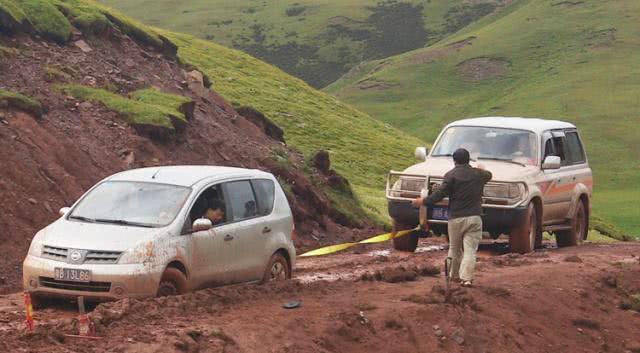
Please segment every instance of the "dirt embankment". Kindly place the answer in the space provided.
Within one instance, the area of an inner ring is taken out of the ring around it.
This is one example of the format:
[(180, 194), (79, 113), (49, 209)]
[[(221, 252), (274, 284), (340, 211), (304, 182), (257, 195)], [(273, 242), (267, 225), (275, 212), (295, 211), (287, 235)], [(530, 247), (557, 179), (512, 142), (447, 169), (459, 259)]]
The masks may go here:
[[(327, 196), (303, 172), (303, 157), (289, 150), (280, 140), (267, 136), (265, 127), (240, 115), (216, 93), (203, 87), (206, 80), (154, 49), (138, 43), (114, 28), (108, 28), (104, 34), (88, 38), (76, 31), (72, 40), (66, 45), (60, 45), (24, 34), (0, 35), (0, 87), (6, 91), (21, 93), (40, 102), (45, 113), (38, 117), (12, 105), (0, 104), (0, 198), (2, 205), (0, 216), (0, 237), (3, 253), (0, 263), (0, 293), (20, 289), (21, 262), (35, 232), (58, 217), (58, 209), (69, 205), (91, 186), (106, 176), (126, 169), (146, 166), (188, 164), (223, 165), (269, 170), (277, 174), (283, 182), (292, 186), (290, 195), (302, 244), (318, 244), (315, 240), (306, 239), (305, 233), (328, 233), (338, 238), (343, 234), (351, 234), (351, 230), (334, 221)], [(107, 108), (100, 102), (78, 99), (61, 88), (65, 83), (100, 89), (124, 97), (135, 91), (150, 88), (190, 99), (193, 103), (185, 105), (188, 122), (177, 131), (163, 134), (132, 127), (121, 114)], [(327, 242), (336, 241), (334, 237), (325, 237)], [(317, 173), (319, 182), (323, 182), (321, 173)]]
[[(446, 298), (441, 274), (434, 273), (433, 268), (440, 267), (445, 254), (442, 250), (413, 254), (390, 252), (382, 250), (303, 260), (299, 262), (305, 275), (345, 275), (361, 269), (380, 274), (381, 281), (363, 280), (356, 276), (346, 280), (301, 282), (297, 280), (263, 286), (247, 285), (205, 290), (177, 297), (142, 300), (127, 300), (99, 305), (91, 314), (102, 340), (79, 340), (63, 336), (77, 331), (73, 308), (58, 306), (35, 313), (39, 326), (33, 334), (21, 330), (23, 312), (17, 295), (0, 298), (0, 351), (15, 351), (26, 348), (33, 351), (68, 352), (404, 352), (639, 352), (640, 304), (630, 300), (634, 293), (640, 293), (640, 246), (635, 242), (546, 250), (523, 256), (510, 254), (501, 255), (490, 249), (481, 250), (475, 288), (463, 289), (453, 284), (450, 299)], [(283, 302), (299, 300), (302, 306), (292, 310), (282, 308)]]

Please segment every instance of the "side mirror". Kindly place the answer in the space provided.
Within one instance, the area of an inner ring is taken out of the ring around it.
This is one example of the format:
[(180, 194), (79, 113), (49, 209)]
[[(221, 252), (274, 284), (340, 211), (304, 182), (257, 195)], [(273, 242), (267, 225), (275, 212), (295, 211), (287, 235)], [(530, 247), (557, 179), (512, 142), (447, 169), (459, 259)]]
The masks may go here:
[(551, 169), (559, 169), (561, 166), (561, 160), (559, 156), (547, 156), (544, 160), (542, 165), (542, 169), (544, 170)]
[(425, 147), (416, 147), (415, 152), (415, 158), (419, 161), (425, 161), (428, 153), (428, 149)]
[(213, 226), (212, 222), (208, 219), (204, 218), (200, 218), (195, 220), (192, 226), (192, 232), (196, 232), (205, 231), (210, 229), (214, 227)]
[(64, 216), (70, 211), (70, 207), (63, 207), (59, 210), (59, 214), (60, 216)]

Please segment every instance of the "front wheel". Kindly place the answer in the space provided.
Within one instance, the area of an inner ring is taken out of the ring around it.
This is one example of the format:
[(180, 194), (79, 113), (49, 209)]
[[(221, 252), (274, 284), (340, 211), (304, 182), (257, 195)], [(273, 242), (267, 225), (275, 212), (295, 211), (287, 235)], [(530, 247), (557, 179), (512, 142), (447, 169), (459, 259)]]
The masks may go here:
[[(399, 251), (410, 252), (415, 252), (418, 244), (419, 236), (419, 232), (415, 231), (411, 231), (411, 232), (407, 234), (400, 237), (396, 237), (392, 238), (394, 249)], [(392, 232), (394, 235), (398, 232), (405, 230), (413, 229), (404, 225), (398, 224), (394, 220)]]
[(186, 277), (179, 269), (175, 268), (167, 268), (163, 274), (157, 291), (157, 296), (160, 297), (169, 296), (173, 296), (183, 294), (187, 292), (187, 281)]
[(520, 224), (515, 227), (511, 232), (509, 236), (509, 243), (511, 252), (522, 254), (532, 252), (538, 240), (538, 225), (535, 207), (533, 204), (529, 204), (526, 215)]
[(571, 222), (571, 227), (569, 230), (556, 232), (556, 241), (558, 247), (563, 247), (580, 245), (587, 235), (588, 221), (584, 203), (580, 201), (577, 206), (576, 212)]
[(279, 253), (275, 253), (271, 258), (266, 268), (263, 276), (262, 283), (277, 281), (282, 281), (287, 280), (291, 278), (291, 272), (289, 264), (285, 257)]

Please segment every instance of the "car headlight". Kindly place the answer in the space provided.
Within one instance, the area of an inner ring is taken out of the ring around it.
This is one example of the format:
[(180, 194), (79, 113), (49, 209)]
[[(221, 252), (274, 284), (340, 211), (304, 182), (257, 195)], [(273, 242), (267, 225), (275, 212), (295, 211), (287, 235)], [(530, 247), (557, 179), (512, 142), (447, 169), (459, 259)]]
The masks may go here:
[(486, 185), (484, 189), (483, 196), (491, 198), (516, 199), (521, 199), (526, 191), (524, 184), (518, 183), (501, 183), (499, 184), (490, 184)]
[(136, 247), (128, 250), (122, 253), (118, 261), (118, 264), (141, 264), (145, 263), (150, 262), (153, 254), (153, 244), (147, 244), (145, 245)]
[(30, 255), (36, 257), (41, 257), (42, 253), (43, 246), (43, 242), (40, 239), (40, 232), (38, 232), (33, 238), (28, 251), (28, 255)]

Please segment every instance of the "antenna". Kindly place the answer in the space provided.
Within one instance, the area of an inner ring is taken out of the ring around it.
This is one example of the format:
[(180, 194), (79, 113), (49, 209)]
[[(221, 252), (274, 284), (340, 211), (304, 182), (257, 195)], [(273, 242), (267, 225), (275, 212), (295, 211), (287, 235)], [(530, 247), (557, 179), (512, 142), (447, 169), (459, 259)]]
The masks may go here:
[(158, 169), (152, 176), (152, 177), (150, 178), (155, 179), (157, 175), (160, 171), (160, 169)]

